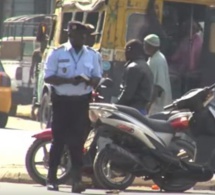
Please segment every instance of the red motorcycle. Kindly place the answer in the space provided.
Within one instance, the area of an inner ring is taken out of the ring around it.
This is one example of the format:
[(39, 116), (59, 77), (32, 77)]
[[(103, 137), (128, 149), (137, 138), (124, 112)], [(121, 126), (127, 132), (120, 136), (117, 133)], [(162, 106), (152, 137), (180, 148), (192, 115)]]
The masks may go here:
[[(48, 167), (49, 157), (49, 152), (51, 144), (52, 138), (52, 134), (51, 129), (48, 129), (32, 136), (35, 140), (30, 147), (27, 152), (25, 161), (26, 165), (26, 168), (30, 176), (35, 182), (40, 184), (42, 185), (46, 185), (46, 180)], [(83, 175), (84, 175), (92, 179), (93, 179), (93, 172), (91, 167), (92, 167), (94, 157), (96, 153), (96, 145), (95, 147), (93, 143), (94, 133), (92, 129), (86, 141), (83, 149), (84, 157), (84, 162)], [(65, 147), (62, 155), (60, 164), (59, 166), (57, 175), (59, 184), (65, 184), (70, 178), (71, 174), (70, 172), (71, 168), (71, 164), (68, 151), (66, 147)], [(95, 186), (97, 186), (96, 183)]]

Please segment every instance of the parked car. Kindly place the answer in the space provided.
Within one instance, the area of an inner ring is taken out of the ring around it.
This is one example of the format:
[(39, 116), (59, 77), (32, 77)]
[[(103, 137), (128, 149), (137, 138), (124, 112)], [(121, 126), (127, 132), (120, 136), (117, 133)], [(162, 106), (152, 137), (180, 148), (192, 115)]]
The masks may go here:
[(11, 82), (9, 76), (6, 74), (1, 62), (0, 60), (0, 128), (4, 128), (6, 126), (12, 102)]

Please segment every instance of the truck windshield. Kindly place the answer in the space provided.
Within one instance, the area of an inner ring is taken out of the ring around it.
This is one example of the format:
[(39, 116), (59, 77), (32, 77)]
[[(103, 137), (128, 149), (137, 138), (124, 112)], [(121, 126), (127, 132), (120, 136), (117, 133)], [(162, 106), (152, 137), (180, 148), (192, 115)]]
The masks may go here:
[(132, 39), (137, 39), (142, 41), (143, 39), (144, 32), (147, 30), (146, 21), (146, 16), (147, 15), (138, 13), (134, 13), (130, 15), (129, 14), (127, 21), (127, 28), (126, 41), (128, 41)]

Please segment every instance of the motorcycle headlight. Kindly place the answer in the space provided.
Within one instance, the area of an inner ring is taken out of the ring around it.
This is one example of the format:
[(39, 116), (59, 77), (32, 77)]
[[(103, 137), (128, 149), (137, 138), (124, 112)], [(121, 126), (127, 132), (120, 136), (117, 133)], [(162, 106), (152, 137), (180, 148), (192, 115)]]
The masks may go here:
[(95, 122), (100, 118), (106, 118), (112, 115), (112, 113), (106, 110), (90, 110), (89, 113), (89, 117), (91, 121), (91, 122)]

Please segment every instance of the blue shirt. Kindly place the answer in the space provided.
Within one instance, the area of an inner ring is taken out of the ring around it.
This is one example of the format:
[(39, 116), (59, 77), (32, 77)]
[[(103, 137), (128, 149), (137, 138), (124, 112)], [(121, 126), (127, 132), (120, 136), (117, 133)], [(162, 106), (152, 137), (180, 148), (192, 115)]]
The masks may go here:
[[(83, 74), (90, 78), (95, 77), (101, 78), (101, 70), (100, 65), (98, 59), (98, 54), (92, 49), (86, 46), (83, 46), (82, 50), (77, 54), (69, 41), (58, 48), (51, 51), (47, 57), (45, 64), (45, 78), (55, 75), (64, 78), (69, 78), (78, 76)], [(87, 87), (85, 83), (81, 83), (77, 85), (69, 84), (53, 85), (57, 94), (60, 95), (65, 95), (69, 96), (78, 95), (84, 95), (89, 93), (92, 91), (92, 87), (88, 85)]]

